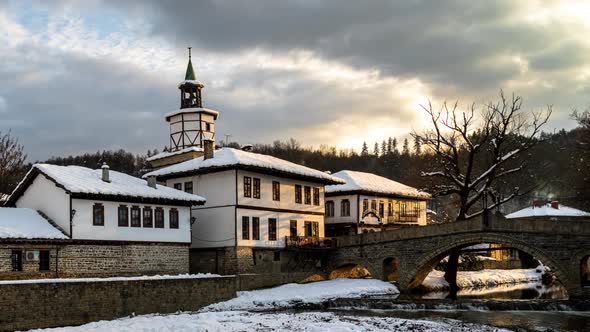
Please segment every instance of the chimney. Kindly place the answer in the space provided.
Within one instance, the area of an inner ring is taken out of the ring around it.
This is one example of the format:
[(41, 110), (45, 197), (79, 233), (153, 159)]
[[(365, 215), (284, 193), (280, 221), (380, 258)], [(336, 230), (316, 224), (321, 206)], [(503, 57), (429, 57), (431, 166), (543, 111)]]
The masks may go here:
[(555, 209), (559, 209), (559, 202), (557, 201), (551, 201), (551, 207)]
[(102, 181), (106, 182), (110, 182), (109, 175), (109, 166), (105, 163), (103, 163), (102, 167), (101, 165), (102, 173)]
[(204, 152), (204, 160), (211, 159), (214, 157), (214, 140), (212, 139), (206, 138), (203, 140)]
[(147, 179), (147, 185), (152, 188), (157, 189), (157, 184), (156, 177), (154, 176), (148, 176)]
[(541, 201), (534, 201), (533, 204), (533, 208), (537, 207), (541, 207), (545, 204)]

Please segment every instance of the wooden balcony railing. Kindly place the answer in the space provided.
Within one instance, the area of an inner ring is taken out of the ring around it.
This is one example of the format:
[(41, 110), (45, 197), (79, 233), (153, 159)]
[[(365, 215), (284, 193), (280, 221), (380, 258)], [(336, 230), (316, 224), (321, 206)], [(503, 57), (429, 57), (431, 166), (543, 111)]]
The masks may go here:
[(289, 249), (312, 250), (323, 249), (332, 249), (336, 247), (336, 240), (332, 238), (324, 238), (309, 236), (300, 236), (292, 237), (288, 236), (285, 238), (286, 244), (286, 248)]

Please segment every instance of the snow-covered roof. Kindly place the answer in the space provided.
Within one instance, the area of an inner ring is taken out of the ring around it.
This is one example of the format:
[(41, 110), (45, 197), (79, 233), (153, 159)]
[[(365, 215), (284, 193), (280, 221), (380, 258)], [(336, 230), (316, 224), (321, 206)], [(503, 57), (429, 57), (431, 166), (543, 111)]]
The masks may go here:
[(518, 218), (537, 217), (590, 217), (590, 213), (580, 210), (559, 204), (558, 203), (558, 208), (551, 207), (551, 203), (547, 203), (541, 206), (531, 206), (515, 212), (509, 214), (504, 217), (510, 219)]
[(203, 87), (204, 87), (204, 84), (199, 81), (195, 80), (184, 80), (180, 82), (178, 86), (179, 88), (184, 85), (197, 85)]
[(204, 173), (222, 168), (242, 168), (260, 172), (283, 173), (294, 176), (302, 177), (324, 183), (344, 183), (341, 179), (320, 171), (271, 156), (230, 148), (224, 148), (214, 151), (214, 157), (206, 160), (202, 157), (197, 158), (173, 165), (145, 174), (144, 178), (149, 176), (166, 177), (170, 177), (177, 174)]
[(20, 191), (25, 189), (26, 183), (30, 181), (35, 171), (41, 172), (69, 192), (75, 194), (101, 195), (116, 196), (121, 197), (122, 202), (132, 198), (161, 200), (175, 202), (185, 202), (195, 204), (202, 204), (206, 201), (203, 197), (191, 194), (165, 186), (157, 185), (157, 189), (146, 185), (148, 181), (122, 173), (110, 170), (109, 175), (110, 182), (106, 182), (102, 180), (102, 169), (93, 170), (89, 168), (78, 166), (62, 166), (46, 164), (35, 164), (29, 172), (17, 187), (12, 195), (19, 195)]
[(188, 152), (203, 152), (203, 148), (199, 147), (188, 147), (186, 148), (175, 151), (163, 152), (152, 156), (147, 158), (146, 157), (146, 161), (152, 161), (172, 156), (182, 154)]
[(165, 118), (167, 122), (168, 121), (170, 117), (180, 114), (187, 113), (204, 113), (209, 114), (213, 116), (215, 120), (218, 118), (219, 114), (217, 111), (206, 108), (182, 108), (165, 114)]
[(68, 237), (55, 227), (49, 223), (49, 221), (42, 216), (37, 211), (26, 208), (0, 208), (0, 239), (68, 239)]
[(413, 198), (430, 199), (431, 195), (427, 193), (384, 177), (369, 173), (346, 170), (345, 170), (332, 174), (332, 175), (345, 181), (345, 184), (326, 186), (325, 190), (327, 194), (333, 193), (361, 191), (370, 193), (392, 195)]

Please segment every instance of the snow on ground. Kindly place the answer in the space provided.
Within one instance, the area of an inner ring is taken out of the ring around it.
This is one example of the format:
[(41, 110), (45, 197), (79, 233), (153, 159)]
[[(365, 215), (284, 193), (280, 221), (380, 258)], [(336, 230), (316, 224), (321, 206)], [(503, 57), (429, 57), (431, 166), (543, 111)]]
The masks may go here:
[(189, 274), (167, 275), (135, 276), (137, 277), (117, 277), (95, 278), (58, 278), (36, 279), (10, 280), (1, 280), (0, 284), (21, 284), (44, 283), (60, 283), (83, 282), (97, 282), (120, 281), (152, 280), (173, 279), (188, 279), (209, 278), (222, 277), (221, 275), (206, 273), (200, 273), (198, 274)]
[(318, 303), (324, 300), (336, 298), (356, 298), (368, 295), (381, 294), (399, 294), (398, 289), (390, 283), (373, 279), (336, 279), (325, 281), (303, 284), (296, 284), (292, 283), (268, 289), (238, 292), (238, 297), (228, 301), (212, 305), (206, 308), (208, 310), (232, 310), (265, 309), (283, 307), (288, 307), (295, 303)]
[(206, 331), (210, 332), (241, 331), (311, 331), (315, 332), (334, 331), (346, 332), (351, 331), (430, 331), (434, 332), (443, 331), (489, 331), (502, 332), (507, 330), (461, 322), (456, 320), (440, 319), (435, 321), (425, 320), (415, 320), (390, 317), (360, 316), (322, 312), (284, 313), (256, 313), (240, 311), (230, 312), (205, 312), (193, 314), (186, 313), (171, 315), (148, 315), (109, 321), (100, 321), (76, 327), (70, 327), (42, 330), (43, 331), (67, 332), (140, 331)]
[(68, 237), (52, 225), (36, 211), (28, 208), (4, 208), (0, 207), (0, 238), (36, 239), (68, 239)]
[[(537, 271), (544, 271), (544, 267), (539, 267), (535, 269), (515, 269), (509, 270), (491, 269), (487, 269), (479, 271), (459, 271), (457, 274), (457, 284), (461, 289), (468, 288), (492, 287), (503, 284), (513, 284), (540, 281), (542, 278), (542, 272)], [(449, 285), (445, 279), (443, 271), (433, 270), (425, 279), (422, 284), (427, 290), (439, 290), (448, 289)]]

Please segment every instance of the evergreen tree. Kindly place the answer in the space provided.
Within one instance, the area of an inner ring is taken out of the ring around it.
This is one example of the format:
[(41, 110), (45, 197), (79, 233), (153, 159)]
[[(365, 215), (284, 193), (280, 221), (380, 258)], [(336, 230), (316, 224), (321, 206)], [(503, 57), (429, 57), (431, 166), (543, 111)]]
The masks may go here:
[(390, 136), (388, 139), (387, 153), (390, 154), (393, 152), (393, 140)]
[(375, 142), (373, 154), (375, 156), (379, 156), (379, 144), (376, 142)]
[(421, 155), (421, 145), (420, 138), (418, 137), (414, 137), (414, 154), (417, 156)]
[(385, 156), (387, 153), (387, 144), (385, 140), (382, 141), (381, 150), (381, 156)]
[(361, 152), (361, 156), (368, 156), (369, 152), (368, 151), (368, 147), (366, 141), (364, 141), (362, 147)]
[(397, 144), (397, 139), (395, 138), (393, 138), (392, 143), (392, 153), (396, 155), (400, 154), (399, 153), (397, 146), (398, 142)]
[(403, 142), (402, 153), (402, 155), (406, 156), (410, 155), (409, 144), (408, 140), (406, 137)]

